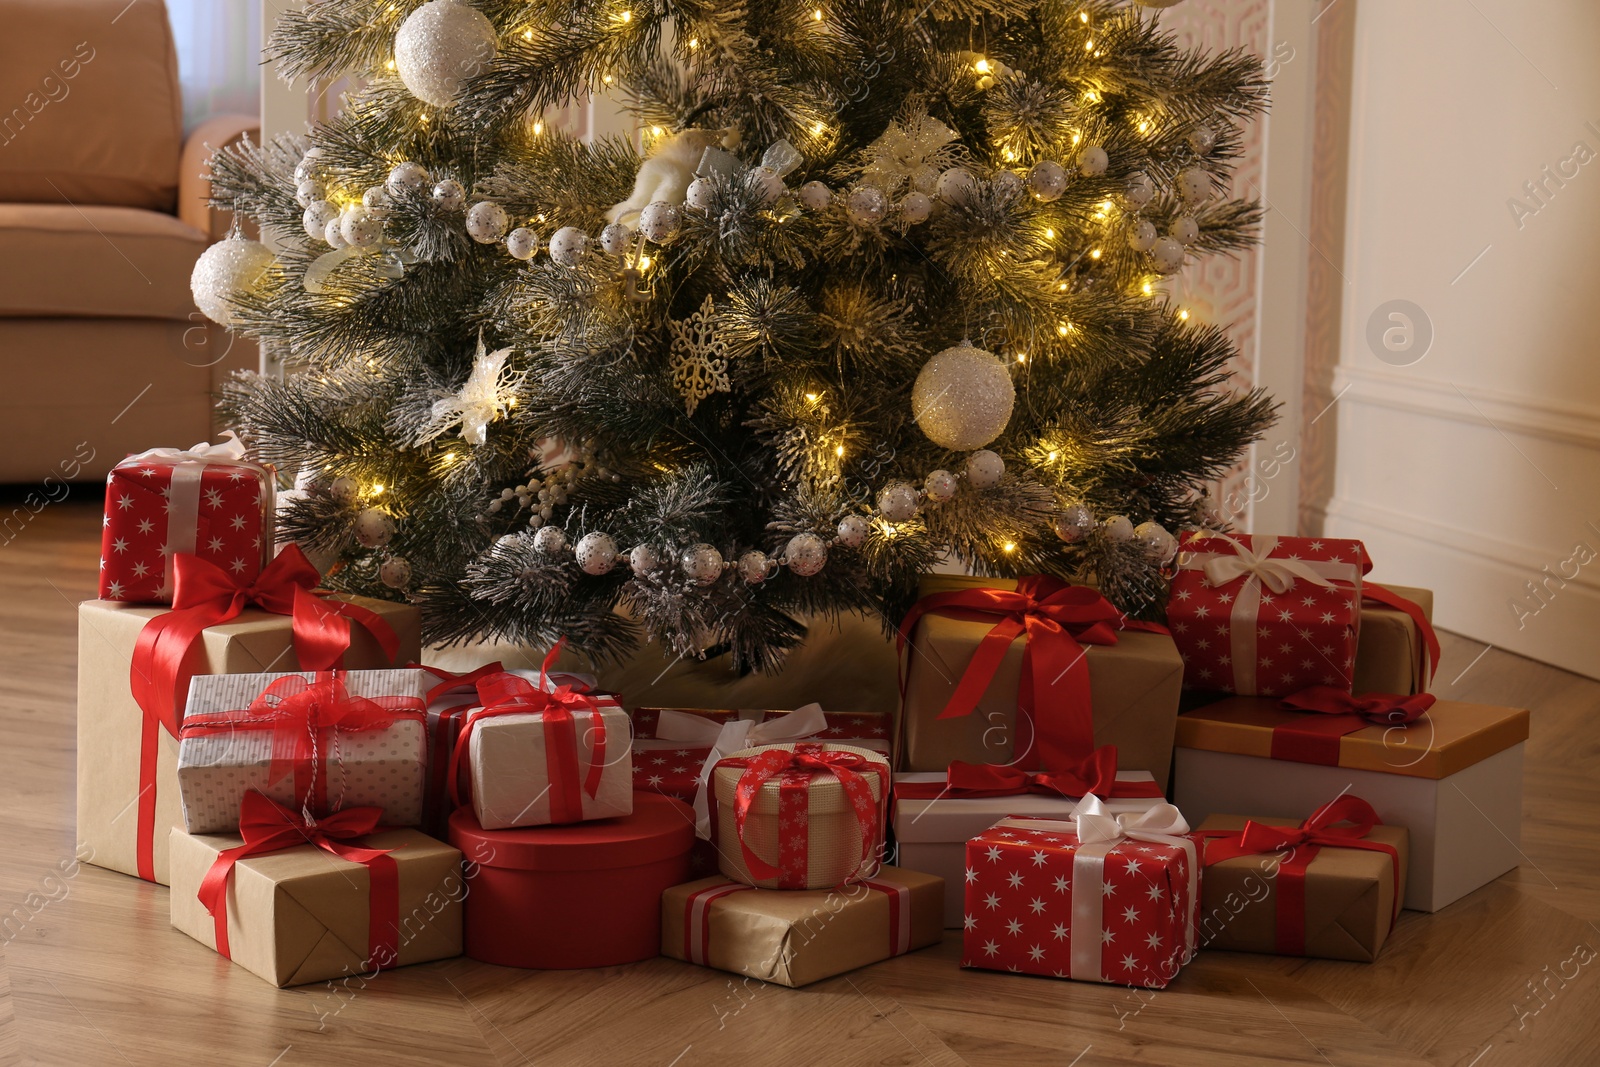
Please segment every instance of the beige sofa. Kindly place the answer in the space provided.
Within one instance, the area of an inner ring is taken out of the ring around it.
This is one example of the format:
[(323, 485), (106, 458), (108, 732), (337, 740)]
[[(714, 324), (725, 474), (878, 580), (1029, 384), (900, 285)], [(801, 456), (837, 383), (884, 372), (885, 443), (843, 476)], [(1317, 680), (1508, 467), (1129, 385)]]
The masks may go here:
[(124, 454), (154, 446), (186, 446), (210, 437), (214, 389), (231, 369), (256, 365), (255, 349), (202, 318), (190, 299), (189, 278), (195, 259), (230, 223), (207, 207), (208, 183), (202, 176), (211, 150), (259, 129), (256, 117), (220, 116), (183, 137), (177, 61), (164, 3), (152, 0), (0, 0), (6, 57), (0, 64), (0, 441), (0, 483), (98, 479)]

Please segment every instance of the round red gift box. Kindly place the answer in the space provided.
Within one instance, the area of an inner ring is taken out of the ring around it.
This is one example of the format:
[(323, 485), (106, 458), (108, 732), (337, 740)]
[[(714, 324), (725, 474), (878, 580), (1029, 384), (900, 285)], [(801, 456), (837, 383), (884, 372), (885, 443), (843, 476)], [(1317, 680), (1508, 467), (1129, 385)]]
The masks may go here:
[(649, 792), (637, 792), (632, 815), (565, 825), (483, 830), (469, 806), (456, 810), (450, 818), (449, 842), (465, 854), (468, 890), (464, 903), (465, 956), (484, 962), (524, 968), (557, 969), (601, 967), (654, 958), (661, 948), (661, 895), (667, 888), (689, 880), (689, 852), (695, 839), (693, 810), (681, 801)]

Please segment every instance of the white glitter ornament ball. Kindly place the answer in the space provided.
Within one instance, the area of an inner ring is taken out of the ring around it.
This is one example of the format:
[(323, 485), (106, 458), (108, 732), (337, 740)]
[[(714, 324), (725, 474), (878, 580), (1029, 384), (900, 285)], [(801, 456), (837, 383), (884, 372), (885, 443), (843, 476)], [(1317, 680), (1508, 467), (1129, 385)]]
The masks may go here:
[(807, 532), (798, 534), (791, 538), (785, 547), (784, 556), (790, 571), (803, 577), (813, 576), (822, 570), (827, 561), (827, 546), (823, 539), (815, 534)]
[(341, 236), (348, 245), (359, 248), (367, 248), (376, 245), (382, 237), (382, 222), (374, 217), (365, 207), (351, 206), (341, 215), (340, 228)]
[(1189, 167), (1179, 173), (1177, 183), (1179, 192), (1188, 201), (1201, 201), (1209, 197), (1213, 191), (1213, 183), (1211, 175), (1204, 169), (1197, 167)]
[(737, 561), (737, 569), (741, 578), (748, 584), (758, 584), (766, 579), (770, 570), (770, 562), (765, 553), (755, 550), (744, 552)]
[(971, 453), (967, 459), (965, 468), (968, 481), (976, 488), (988, 488), (998, 484), (1004, 473), (1004, 460), (996, 453), (985, 448)]
[(341, 211), (335, 204), (325, 200), (315, 200), (308, 204), (303, 215), (303, 226), (308, 236), (315, 240), (324, 240), (328, 224), (338, 219)]
[(1023, 187), (1024, 181), (1020, 175), (1010, 170), (1001, 170), (994, 175), (992, 182), (993, 187), (999, 192), (1008, 196), (1014, 195)]
[(1155, 267), (1163, 273), (1172, 273), (1181, 268), (1184, 257), (1184, 248), (1180, 242), (1171, 237), (1160, 237), (1154, 243), (1151, 249), (1151, 254)]
[(335, 251), (347, 247), (347, 243), (342, 234), (342, 218), (336, 217), (327, 224), (324, 233), (324, 239)]
[(829, 186), (820, 181), (811, 181), (802, 185), (799, 190), (799, 198), (802, 204), (807, 210), (820, 211), (828, 207), (832, 200), (833, 193)]
[(1152, 560), (1163, 565), (1170, 561), (1176, 553), (1177, 545), (1176, 538), (1161, 525), (1153, 521), (1146, 521), (1133, 529), (1132, 534), (1134, 539), (1142, 545), (1148, 557)]
[(386, 513), (378, 509), (369, 508), (359, 511), (354, 521), (354, 535), (357, 542), (365, 548), (379, 548), (387, 544), (392, 538), (395, 532), (395, 521)]
[(1104, 148), (1096, 144), (1090, 144), (1083, 147), (1078, 154), (1077, 163), (1079, 171), (1086, 176), (1095, 177), (1105, 174), (1109, 164), (1109, 156)]
[(953, 498), (957, 490), (958, 480), (954, 474), (947, 470), (939, 469), (929, 473), (924, 482), (924, 492), (930, 501), (943, 502)]
[(998, 437), (1009, 421), (1015, 398), (1015, 388), (1006, 365), (992, 353), (964, 341), (933, 356), (921, 370), (913, 386), (912, 416), (932, 442), (950, 450), (966, 451), (984, 446)]
[(462, 183), (454, 179), (444, 179), (434, 185), (431, 194), (434, 201), (443, 209), (447, 211), (457, 211), (465, 204), (466, 192)]
[(307, 151), (297, 165), (293, 173), (294, 180), (299, 184), (315, 177), (318, 171), (319, 163), (318, 163), (323, 151), (319, 148), (313, 147)]
[(915, 225), (926, 221), (932, 213), (933, 199), (925, 193), (917, 191), (912, 191), (904, 196), (898, 205), (902, 218), (909, 224)]
[(1157, 241), (1159, 234), (1154, 224), (1148, 221), (1142, 221), (1132, 228), (1129, 234), (1128, 241), (1129, 247), (1135, 251), (1142, 252), (1149, 252)]
[(1063, 194), (1068, 182), (1067, 170), (1058, 162), (1051, 160), (1042, 160), (1035, 164), (1029, 171), (1026, 182), (1031, 194), (1037, 199), (1043, 202), (1055, 201)]
[(1130, 207), (1136, 210), (1147, 206), (1155, 196), (1155, 187), (1153, 182), (1143, 171), (1132, 174), (1128, 177), (1124, 190), (1124, 198)]
[(771, 204), (775, 202), (788, 191), (782, 177), (771, 168), (764, 166), (756, 166), (751, 173), (751, 180), (761, 195), (764, 203)]
[(912, 519), (916, 514), (919, 502), (918, 492), (908, 483), (901, 481), (888, 484), (879, 493), (877, 499), (877, 507), (884, 519), (892, 523), (900, 523)]
[(504, 238), (509, 227), (509, 219), (504, 207), (492, 201), (481, 201), (472, 205), (466, 216), (466, 228), (470, 236), (480, 244), (495, 244)]
[(650, 545), (642, 544), (633, 548), (629, 554), (629, 564), (633, 574), (639, 577), (645, 577), (659, 569), (660, 565), (660, 557), (656, 550)]
[(568, 543), (563, 530), (555, 526), (544, 526), (537, 531), (534, 536), (534, 547), (539, 551), (547, 555), (554, 555), (563, 551)]
[(297, 203), (303, 208), (308, 208), (312, 202), (324, 199), (326, 195), (326, 189), (322, 183), (313, 179), (307, 179), (298, 184), (296, 194)]
[(404, 557), (390, 557), (382, 562), (379, 567), (379, 577), (383, 584), (393, 589), (402, 590), (410, 585), (413, 573), (410, 563)]
[(677, 205), (664, 201), (655, 201), (643, 207), (638, 220), (638, 230), (649, 240), (658, 244), (668, 243), (676, 237), (681, 227), (681, 213)]
[(540, 242), (539, 235), (534, 231), (525, 227), (520, 227), (511, 231), (506, 238), (506, 245), (508, 253), (517, 260), (528, 261), (537, 253)]
[(1197, 240), (1200, 232), (1196, 220), (1190, 216), (1180, 216), (1172, 221), (1168, 230), (1168, 235), (1182, 244), (1186, 246)]
[(940, 174), (935, 187), (936, 194), (943, 201), (953, 204), (964, 204), (977, 192), (977, 181), (971, 172), (961, 167), (953, 167)]
[(1092, 512), (1085, 504), (1069, 504), (1053, 517), (1052, 524), (1055, 532), (1059, 539), (1067, 543), (1076, 543), (1084, 539), (1095, 527), (1096, 521)]
[(235, 321), (233, 302), (240, 294), (255, 289), (277, 262), (273, 254), (263, 243), (239, 237), (231, 237), (210, 246), (197, 260), (191, 273), (191, 290), (195, 304), (208, 318), (222, 325), (232, 325)]
[(356, 500), (359, 494), (358, 484), (354, 479), (347, 476), (341, 476), (334, 479), (329, 488), (330, 494), (335, 501), (342, 504), (351, 504)]
[(888, 203), (884, 193), (878, 188), (871, 186), (862, 186), (851, 191), (846, 200), (846, 214), (852, 222), (859, 226), (871, 226), (882, 220), (887, 212)]
[(390, 172), (385, 181), (386, 190), (393, 196), (402, 196), (411, 191), (421, 189), (428, 181), (431, 175), (420, 165), (410, 161), (397, 164)]
[(584, 535), (575, 546), (575, 558), (581, 570), (590, 575), (598, 576), (609, 572), (615, 565), (618, 553), (614, 539), (607, 533), (596, 531)]
[(1125, 515), (1115, 515), (1105, 520), (1103, 524), (1104, 532), (1111, 541), (1120, 543), (1129, 541), (1133, 538), (1134, 530), (1132, 523)]
[(705, 210), (709, 209), (714, 199), (714, 185), (705, 178), (697, 178), (689, 183), (685, 196), (685, 203), (690, 207), (700, 210)]
[(610, 223), (603, 228), (600, 235), (600, 243), (602, 248), (607, 254), (615, 256), (623, 255), (628, 249), (633, 236), (633, 231), (628, 227), (619, 223)]
[(870, 523), (863, 515), (846, 515), (838, 524), (836, 541), (840, 544), (850, 548), (857, 548), (864, 542), (870, 529)]
[(578, 263), (587, 246), (588, 238), (581, 230), (570, 226), (560, 228), (551, 236), (548, 247), (551, 258), (560, 265), (570, 267)]
[(709, 585), (717, 581), (723, 570), (723, 557), (715, 547), (706, 543), (698, 543), (685, 549), (681, 555), (680, 566), (686, 576), (699, 585)]
[(496, 55), (496, 32), (490, 20), (474, 7), (459, 0), (430, 0), (406, 18), (395, 37), (394, 58), (397, 73), (408, 90), (423, 102), (441, 108), (451, 106), (466, 80), (484, 71)]
[(1216, 133), (1210, 126), (1202, 124), (1190, 130), (1185, 137), (1189, 146), (1197, 155), (1204, 156), (1209, 155), (1215, 147), (1217, 137)]

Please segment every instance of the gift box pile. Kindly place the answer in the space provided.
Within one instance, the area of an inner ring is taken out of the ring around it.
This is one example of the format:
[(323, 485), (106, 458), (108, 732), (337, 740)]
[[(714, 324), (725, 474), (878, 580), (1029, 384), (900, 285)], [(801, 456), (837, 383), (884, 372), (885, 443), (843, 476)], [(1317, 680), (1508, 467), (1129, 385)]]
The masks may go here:
[[(606, 967), (660, 955), (795, 987), (937, 943), (946, 927), (962, 931), (962, 966), (1162, 989), (1203, 948), (1368, 961), (1379, 955), (1403, 908), (1435, 911), (1516, 866), (1525, 711), (1438, 701), (1426, 691), (1439, 657), (1428, 590), (1374, 585), (1359, 541), (1195, 532), (1181, 538), (1163, 624), (1127, 618), (1094, 588), (1040, 575), (1005, 581), (930, 574), (900, 629), (902, 702), (897, 716), (848, 711), (627, 708), (588, 677), (554, 672), (559, 642), (537, 670), (508, 670), (497, 661), (460, 674), (420, 665), (418, 612), (404, 604), (329, 595), (297, 546), (273, 554), (272, 475), (235, 442), (132, 456), (108, 478), (102, 598), (80, 607), (79, 832), (100, 865), (170, 885), (172, 926), (274, 984), (291, 985), (462, 954), (499, 965), (544, 968)], [(599, 922), (543, 922), (580, 902)]]

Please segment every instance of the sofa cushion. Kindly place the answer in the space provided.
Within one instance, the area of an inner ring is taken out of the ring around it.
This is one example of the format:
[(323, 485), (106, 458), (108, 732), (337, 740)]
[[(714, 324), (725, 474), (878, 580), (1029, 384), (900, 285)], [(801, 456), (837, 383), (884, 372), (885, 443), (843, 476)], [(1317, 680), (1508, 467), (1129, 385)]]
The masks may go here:
[(197, 313), (190, 294), (189, 282), (194, 263), (208, 243), (203, 234), (172, 216), (136, 208), (39, 204), (0, 204), (0, 317), (92, 317), (186, 319)]
[(0, 201), (117, 205), (171, 212), (175, 205), (182, 138), (182, 116), (175, 48), (162, 0), (6, 0), (0, 6), (6, 44), (4, 61), (0, 63)]

